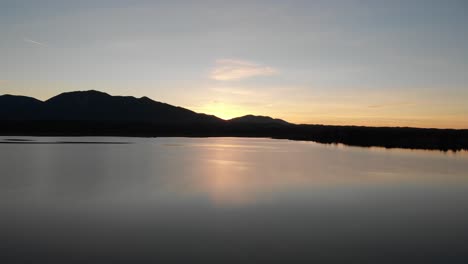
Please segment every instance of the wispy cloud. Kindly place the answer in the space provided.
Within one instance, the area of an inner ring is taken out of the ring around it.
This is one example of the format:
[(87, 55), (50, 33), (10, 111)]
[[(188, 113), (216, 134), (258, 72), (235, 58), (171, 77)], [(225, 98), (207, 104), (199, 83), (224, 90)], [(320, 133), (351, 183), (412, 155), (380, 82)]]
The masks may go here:
[(238, 80), (252, 77), (257, 76), (265, 76), (277, 74), (278, 71), (274, 68), (258, 64), (253, 62), (241, 60), (225, 59), (217, 60), (215, 66), (212, 70), (210, 74), (210, 78), (217, 80), (223, 81)]
[(44, 43), (39, 42), (28, 38), (23, 38), (23, 41), (33, 44), (45, 47), (46, 47), (48, 46)]
[(255, 93), (252, 91), (240, 88), (221, 87), (216, 87), (211, 89), (212, 91), (221, 93), (226, 94), (233, 95), (246, 96), (250, 96)]
[(406, 102), (403, 102), (399, 103), (389, 103), (369, 105), (368, 107), (371, 108), (378, 108), (393, 107), (406, 106), (410, 106), (414, 105), (414, 103)]

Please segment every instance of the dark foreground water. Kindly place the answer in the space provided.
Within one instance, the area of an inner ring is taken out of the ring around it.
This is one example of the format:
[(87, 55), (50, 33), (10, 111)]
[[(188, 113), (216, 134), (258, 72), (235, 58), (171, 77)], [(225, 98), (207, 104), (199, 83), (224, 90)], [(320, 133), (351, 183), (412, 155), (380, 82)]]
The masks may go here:
[(0, 263), (288, 263), (468, 263), (468, 153), (456, 153), (348, 147), (282, 140), (229, 138), (162, 138), (150, 139), (128, 138), (36, 138), (0, 137)]

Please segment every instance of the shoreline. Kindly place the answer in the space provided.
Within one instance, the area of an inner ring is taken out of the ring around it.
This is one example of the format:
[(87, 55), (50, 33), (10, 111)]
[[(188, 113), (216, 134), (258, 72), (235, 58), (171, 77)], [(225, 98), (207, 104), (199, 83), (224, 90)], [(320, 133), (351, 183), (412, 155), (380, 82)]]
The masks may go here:
[(459, 151), (468, 150), (468, 130), (389, 127), (328, 126), (316, 125), (236, 124), (186, 124), (182, 125), (166, 124), (131, 123), (98, 122), (78, 121), (33, 121), (29, 122), (14, 121), (10, 122), (0, 122), (0, 136), (32, 136), (45, 137), (49, 136), (68, 137), (98, 136), (109, 137), (187, 137), (191, 138), (208, 137), (268, 138), (301, 141), (310, 141), (325, 144), (341, 144), (349, 146), (366, 147), (381, 147), (389, 149), (399, 148), (404, 149), (415, 149), (449, 151)]

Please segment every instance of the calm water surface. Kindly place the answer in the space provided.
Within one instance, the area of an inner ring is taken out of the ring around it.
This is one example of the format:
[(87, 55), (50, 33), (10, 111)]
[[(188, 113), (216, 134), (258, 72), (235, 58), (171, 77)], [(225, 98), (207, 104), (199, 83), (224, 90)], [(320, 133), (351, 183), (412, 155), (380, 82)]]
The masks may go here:
[(468, 263), (468, 154), (431, 151), (392, 150), (338, 146), (284, 140), (233, 138), (48, 138), (0, 137), (0, 263), (154, 263), (161, 260), (165, 263), (274, 263), (394, 263)]

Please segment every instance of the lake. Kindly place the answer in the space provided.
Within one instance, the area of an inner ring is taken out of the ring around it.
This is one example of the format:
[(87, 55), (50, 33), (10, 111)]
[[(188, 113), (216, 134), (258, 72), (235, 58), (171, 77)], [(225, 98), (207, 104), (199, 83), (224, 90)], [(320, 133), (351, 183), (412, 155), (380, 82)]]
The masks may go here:
[(296, 141), (252, 138), (98, 138), (0, 137), (0, 263), (163, 263), (352, 263), (468, 263), (468, 153), (353, 147)]

